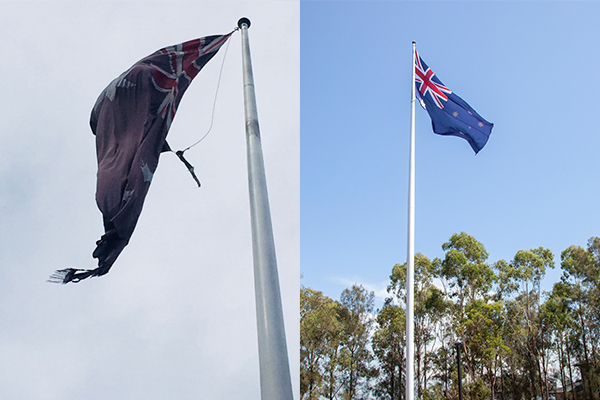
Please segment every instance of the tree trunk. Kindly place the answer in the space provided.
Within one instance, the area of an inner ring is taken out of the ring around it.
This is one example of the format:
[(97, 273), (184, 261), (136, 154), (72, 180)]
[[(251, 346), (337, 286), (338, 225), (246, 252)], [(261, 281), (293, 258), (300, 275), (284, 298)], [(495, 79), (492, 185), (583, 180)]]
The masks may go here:
[[(571, 358), (569, 349), (567, 349), (567, 363), (569, 372), (570, 384), (571, 388), (573, 389), (574, 387), (573, 377), (571, 364)], [(574, 390), (571, 391), (572, 395), (572, 400), (575, 400), (575, 392)]]
[(500, 361), (500, 367), (501, 391), (501, 400), (505, 400), (505, 391), (503, 367), (502, 358)]

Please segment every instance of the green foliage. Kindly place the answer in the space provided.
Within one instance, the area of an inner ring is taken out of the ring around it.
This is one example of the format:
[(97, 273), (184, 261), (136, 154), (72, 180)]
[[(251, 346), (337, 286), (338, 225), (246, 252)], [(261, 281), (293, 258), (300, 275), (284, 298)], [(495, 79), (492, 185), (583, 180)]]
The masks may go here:
[(344, 289), (340, 299), (340, 321), (342, 328), (340, 335), (341, 350), (339, 360), (343, 400), (350, 400), (358, 398), (367, 380), (376, 373), (369, 367), (373, 357), (369, 347), (370, 332), (373, 324), (372, 315), (374, 303), (374, 293), (368, 291), (360, 285), (353, 285), (351, 289)]
[(406, 318), (404, 309), (388, 301), (380, 311), (377, 317), (377, 323), (379, 327), (373, 334), (372, 343), (373, 350), (379, 365), (379, 378), (373, 389), (374, 393), (378, 399), (395, 399), (399, 398), (405, 390), (404, 381), (404, 371), (405, 363), (404, 350), (405, 346)]
[[(542, 247), (517, 251), (511, 261), (499, 260), (490, 265), (485, 247), (472, 236), (461, 231), (442, 245), (444, 259), (431, 259), (419, 253), (415, 254), (414, 321), (416, 398), (426, 400), (458, 399), (458, 387), (455, 343), (460, 339), (464, 400), (487, 400), (552, 399), (555, 387), (567, 388), (568, 399), (600, 400), (600, 237), (591, 237), (586, 247), (570, 246), (561, 253), (562, 276), (549, 293), (542, 292), (541, 283), (548, 269), (555, 267), (552, 251)], [(339, 301), (335, 301), (312, 289), (301, 287), (301, 399), (405, 399), (406, 264), (395, 264), (392, 269), (387, 290), (389, 295), (380, 311), (373, 313), (373, 294), (357, 284), (343, 291)], [(583, 390), (576, 392), (569, 391), (577, 380), (583, 381)]]
[(464, 388), (465, 398), (471, 400), (486, 400), (490, 398), (491, 394), (491, 389), (486, 385), (484, 381), (481, 377), (477, 377), (471, 382), (467, 384)]
[(302, 286), (300, 296), (300, 329), (301, 337), (300, 344), (301, 366), (300, 383), (301, 397), (308, 393), (307, 399), (318, 399), (324, 383), (324, 370), (331, 363), (336, 361), (334, 356), (337, 352), (341, 330), (341, 325), (338, 318), (339, 310), (339, 305), (329, 298), (325, 296), (320, 292)]
[(472, 236), (462, 232), (458, 234), (451, 235), (450, 241), (443, 244), (441, 248), (447, 252), (441, 266), (441, 277), (447, 280), (451, 289), (455, 289), (450, 294), (451, 297), (457, 297), (461, 308), (461, 313), (464, 302), (468, 300), (472, 301), (479, 297), (484, 297), (488, 295), (496, 278), (495, 274), (489, 265), (485, 262), (488, 258), (488, 254), (484, 246)]

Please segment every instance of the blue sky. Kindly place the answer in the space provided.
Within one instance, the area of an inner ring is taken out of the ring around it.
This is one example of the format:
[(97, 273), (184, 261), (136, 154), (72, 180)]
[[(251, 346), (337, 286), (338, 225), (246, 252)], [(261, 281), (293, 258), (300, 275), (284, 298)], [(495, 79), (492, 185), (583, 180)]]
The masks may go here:
[(543, 285), (548, 290), (559, 277), (560, 253), (571, 244), (586, 246), (587, 238), (600, 235), (599, 185), (600, 159), (600, 133), (597, 128), (597, 95), (600, 83), (594, 76), (599, 66), (600, 2), (510, 2), (308, 1), (301, 3), (301, 260), (302, 284), (320, 290), (334, 299), (354, 282), (382, 294), (393, 264), (406, 262), (409, 121), (411, 73), (411, 42), (416, 40), (419, 53), (443, 83), (495, 125), (487, 145), (476, 157), (467, 142), (458, 138), (434, 135), (426, 111), (416, 106), (416, 225), (415, 250), (429, 257), (443, 257), (442, 245), (454, 232), (467, 232), (484, 244), (490, 255), (489, 261), (510, 260), (518, 250), (543, 246), (554, 252), (557, 268), (547, 274)]

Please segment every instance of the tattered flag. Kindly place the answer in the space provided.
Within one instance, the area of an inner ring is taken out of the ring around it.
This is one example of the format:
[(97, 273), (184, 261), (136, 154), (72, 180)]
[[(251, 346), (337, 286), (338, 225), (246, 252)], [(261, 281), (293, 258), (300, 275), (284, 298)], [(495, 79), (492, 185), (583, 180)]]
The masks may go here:
[(69, 268), (57, 271), (50, 278), (51, 282), (68, 283), (106, 274), (129, 241), (139, 218), (161, 152), (170, 150), (166, 137), (182, 97), (192, 80), (228, 39), (233, 32), (228, 34), (209, 36), (164, 48), (142, 59), (109, 84), (98, 98), (91, 114), (90, 125), (96, 139), (98, 168), (96, 200), (103, 217), (105, 233), (96, 244), (93, 257), (98, 259), (98, 267), (92, 270)]

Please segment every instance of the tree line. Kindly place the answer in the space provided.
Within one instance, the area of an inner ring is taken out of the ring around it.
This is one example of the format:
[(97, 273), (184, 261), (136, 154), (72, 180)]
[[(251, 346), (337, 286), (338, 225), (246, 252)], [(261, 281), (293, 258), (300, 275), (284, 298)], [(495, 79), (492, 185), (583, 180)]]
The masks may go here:
[[(600, 237), (589, 238), (586, 248), (573, 245), (562, 252), (560, 258), (561, 277), (548, 292), (542, 291), (541, 284), (547, 270), (555, 267), (553, 252), (543, 247), (518, 251), (512, 260), (489, 263), (486, 248), (472, 236), (463, 232), (454, 235), (443, 245), (444, 257), (431, 259), (419, 253), (415, 255), (414, 322), (415, 394), (418, 399), (458, 399), (456, 352), (460, 345), (463, 399), (519, 400), (524, 399), (600, 400)], [(374, 294), (358, 284), (344, 290), (337, 301), (314, 289), (301, 286), (301, 400), (309, 399), (405, 399), (405, 330), (406, 264), (395, 264), (392, 269), (387, 289), (388, 295), (381, 309), (374, 311)]]

